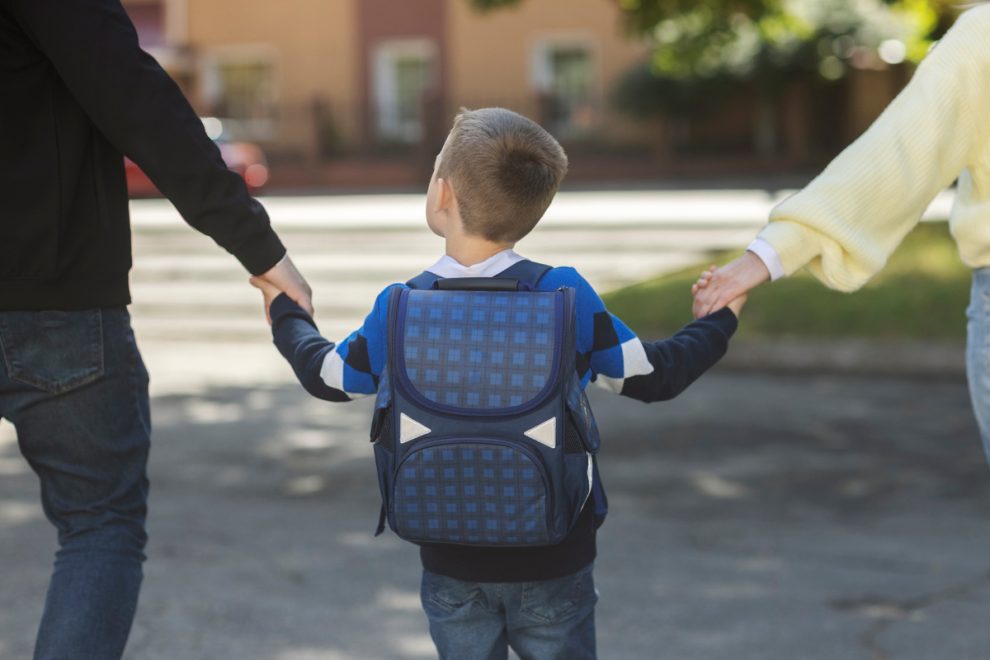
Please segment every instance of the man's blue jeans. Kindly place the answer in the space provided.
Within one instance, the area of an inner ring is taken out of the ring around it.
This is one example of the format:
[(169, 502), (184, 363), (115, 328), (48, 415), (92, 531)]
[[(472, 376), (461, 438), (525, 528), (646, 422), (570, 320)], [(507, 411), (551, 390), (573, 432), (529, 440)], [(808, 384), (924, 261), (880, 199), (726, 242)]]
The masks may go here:
[(135, 342), (126, 308), (76, 311), (0, 312), (0, 416), (14, 423), (20, 450), (39, 478), (43, 510), (58, 532), (58, 546), (35, 650), (35, 660), (115, 660), (121, 657), (136, 609), (142, 574), (147, 492), (146, 466), (150, 443), (148, 377)]
[(522, 660), (591, 660), (596, 658), (594, 612), (597, 596), (592, 576), (593, 564), (567, 577), (536, 582), (510, 583), (488, 583), (466, 582), (424, 571), (421, 592), (422, 605), (429, 620), (430, 632), (441, 660), (505, 660), (510, 646)]

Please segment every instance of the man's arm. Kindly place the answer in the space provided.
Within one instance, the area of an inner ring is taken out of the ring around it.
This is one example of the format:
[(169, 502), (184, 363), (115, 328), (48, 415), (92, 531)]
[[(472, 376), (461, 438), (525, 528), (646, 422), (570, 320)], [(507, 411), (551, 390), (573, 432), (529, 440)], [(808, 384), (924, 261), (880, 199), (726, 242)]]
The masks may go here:
[(252, 274), (263, 275), (281, 261), (286, 251), (272, 228), (263, 206), (251, 198), (241, 177), (227, 168), (218, 150), (175, 83), (150, 55), (140, 49), (134, 27), (118, 0), (10, 0), (23, 30), (52, 63), (58, 74), (96, 127), (121, 151), (137, 163), (192, 227), (212, 237), (216, 242), (234, 255)]

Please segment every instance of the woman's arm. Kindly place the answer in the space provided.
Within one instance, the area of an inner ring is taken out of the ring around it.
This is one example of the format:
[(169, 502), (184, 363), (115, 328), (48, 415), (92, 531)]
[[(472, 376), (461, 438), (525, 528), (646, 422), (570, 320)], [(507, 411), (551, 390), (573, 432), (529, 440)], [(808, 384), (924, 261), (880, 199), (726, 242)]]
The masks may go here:
[[(805, 266), (828, 287), (849, 292), (860, 287), (884, 266), (891, 253), (918, 221), (935, 196), (956, 179), (990, 137), (990, 6), (966, 11), (921, 64), (911, 81), (861, 137), (843, 151), (814, 181), (773, 209), (768, 226), (758, 235), (776, 251), (786, 275)], [(769, 278), (766, 267), (757, 256), (750, 252), (718, 271), (696, 300), (695, 315), (704, 315)]]

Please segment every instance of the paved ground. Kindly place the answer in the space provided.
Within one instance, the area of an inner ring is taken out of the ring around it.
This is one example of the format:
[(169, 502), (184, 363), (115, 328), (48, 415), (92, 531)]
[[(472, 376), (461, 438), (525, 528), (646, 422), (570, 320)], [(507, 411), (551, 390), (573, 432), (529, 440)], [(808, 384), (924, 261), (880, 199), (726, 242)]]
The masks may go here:
[[(983, 624), (990, 604), (990, 476), (980, 454), (963, 383), (730, 374), (714, 374), (674, 403), (650, 407), (600, 393), (594, 400), (606, 433), (602, 465), (614, 510), (602, 532), (598, 569), (600, 646), (602, 658), (943, 660), (990, 658), (990, 630)], [(378, 502), (365, 430), (366, 404), (333, 407), (305, 397), (293, 386), (217, 387), (192, 396), (170, 395), (156, 398), (152, 533), (146, 583), (128, 657), (137, 660), (428, 658), (433, 655), (417, 601), (417, 553), (393, 537), (371, 538)], [(19, 459), (8, 426), (0, 435), (0, 549), (5, 607), (0, 623), (0, 658), (26, 659), (43, 596), (53, 535), (38, 511), (34, 480)]]
[[(594, 399), (605, 434), (603, 469), (614, 508), (601, 537), (598, 571), (600, 648), (602, 658), (940, 660), (990, 658), (990, 632), (983, 623), (990, 604), (990, 475), (981, 456), (963, 382), (952, 378), (928, 381), (718, 372), (673, 403), (650, 407), (601, 394)], [(417, 599), (418, 574), (415, 550), (390, 536), (371, 539), (378, 503), (366, 431), (367, 402), (334, 407), (305, 397), (266, 340), (256, 299), (230, 261), (153, 202), (136, 207), (135, 321), (153, 378), (155, 432), (150, 562), (128, 658), (135, 660), (272, 660), (429, 658), (433, 655)], [(536, 258), (575, 263), (603, 288), (692, 261), (712, 249), (740, 246), (752, 234), (772, 195), (694, 192), (634, 196), (594, 193), (563, 196), (541, 242), (520, 247)], [(353, 326), (380, 285), (428, 265), (440, 246), (411, 219), (422, 198), (318, 198), (273, 201), (269, 206), (284, 236), (317, 288), (320, 325), (333, 337)], [(10, 426), (0, 422), (0, 597), (0, 659), (28, 658), (48, 574), (54, 535), (41, 516), (34, 479), (18, 454)], [(733, 209), (747, 210), (733, 221), (718, 221)]]

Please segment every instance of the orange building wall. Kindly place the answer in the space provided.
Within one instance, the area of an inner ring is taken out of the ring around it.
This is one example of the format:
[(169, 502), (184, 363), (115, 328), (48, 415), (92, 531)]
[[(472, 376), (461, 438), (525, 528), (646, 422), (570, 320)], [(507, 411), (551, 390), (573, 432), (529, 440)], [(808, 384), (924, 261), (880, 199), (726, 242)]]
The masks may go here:
[[(447, 90), (453, 104), (511, 103), (522, 97), (533, 97), (532, 73), (534, 53), (541, 40), (572, 37), (587, 38), (595, 51), (599, 97), (606, 100), (614, 85), (628, 69), (647, 56), (650, 50), (646, 43), (634, 41), (623, 32), (620, 11), (615, 0), (524, 0), (515, 6), (482, 13), (474, 10), (466, 0), (448, 0), (449, 81)], [(628, 120), (614, 122), (614, 132), (622, 132), (620, 124), (630, 124)]]
[(268, 49), (276, 55), (278, 100), (281, 116), (275, 141), (283, 148), (312, 149), (314, 130), (309, 108), (316, 94), (331, 101), (339, 131), (351, 134), (357, 130), (353, 109), (359, 102), (355, 62), (358, 53), (355, 0), (190, 0), (185, 0), (188, 25), (187, 41), (199, 57), (228, 48), (251, 48)]
[[(315, 127), (311, 101), (318, 96), (329, 101), (337, 131), (346, 146), (358, 146), (362, 140), (362, 128), (367, 111), (365, 95), (367, 71), (361, 54), (370, 47), (362, 18), (362, 0), (166, 0), (169, 40), (176, 46), (189, 46), (193, 62), (201, 63), (190, 73), (192, 101), (201, 112), (206, 110), (203, 99), (197, 97), (204, 62), (227, 49), (257, 49), (274, 55), (279, 119), (275, 135), (259, 140), (271, 153), (312, 155), (315, 149)], [(653, 128), (615, 113), (607, 108), (607, 97), (624, 72), (650, 53), (647, 43), (633, 41), (623, 33), (616, 0), (522, 0), (519, 5), (482, 14), (472, 9), (468, 0), (442, 0), (441, 45), (447, 114), (452, 115), (460, 105), (502, 104), (538, 116), (533, 77), (534, 52), (541, 39), (576, 36), (588, 38), (595, 52), (597, 95), (606, 105), (607, 139), (637, 141)]]

